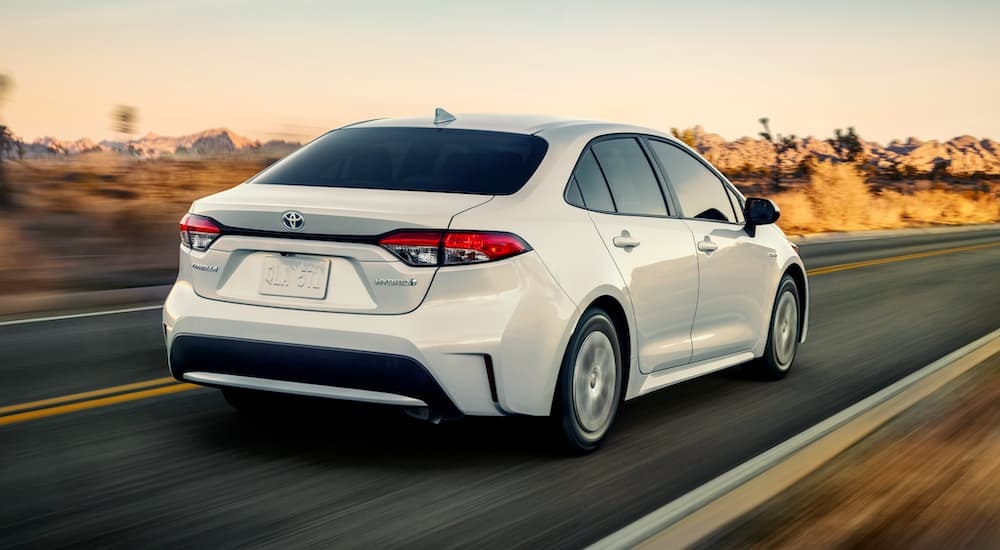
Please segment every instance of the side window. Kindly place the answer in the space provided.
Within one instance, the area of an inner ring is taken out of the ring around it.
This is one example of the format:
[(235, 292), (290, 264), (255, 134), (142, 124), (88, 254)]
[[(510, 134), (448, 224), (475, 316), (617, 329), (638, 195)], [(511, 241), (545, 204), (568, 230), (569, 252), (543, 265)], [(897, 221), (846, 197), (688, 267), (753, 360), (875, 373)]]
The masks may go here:
[(650, 147), (659, 160), (668, 180), (678, 197), (682, 209), (685, 217), (736, 223), (737, 219), (724, 185), (721, 180), (698, 160), (679, 148), (661, 141), (649, 140)]
[(586, 205), (582, 197), (577, 180), (576, 180), (575, 176), (571, 176), (570, 182), (567, 186), (565, 193), (565, 200), (570, 204), (582, 208), (586, 208)]
[[(604, 177), (592, 152), (588, 149), (582, 155), (574, 172), (573, 180), (578, 188), (583, 202), (583, 206), (591, 210), (607, 212), (615, 212), (615, 205)], [(570, 193), (566, 196), (569, 200)]]
[(727, 186), (725, 187), (727, 194), (728, 194), (736, 216), (736, 221), (741, 224), (745, 223), (743, 212), (743, 204), (737, 193), (735, 192)]
[(593, 152), (606, 178), (619, 213), (639, 215), (667, 215), (667, 209), (660, 186), (653, 172), (648, 159), (635, 138), (622, 138), (601, 141), (592, 145)]

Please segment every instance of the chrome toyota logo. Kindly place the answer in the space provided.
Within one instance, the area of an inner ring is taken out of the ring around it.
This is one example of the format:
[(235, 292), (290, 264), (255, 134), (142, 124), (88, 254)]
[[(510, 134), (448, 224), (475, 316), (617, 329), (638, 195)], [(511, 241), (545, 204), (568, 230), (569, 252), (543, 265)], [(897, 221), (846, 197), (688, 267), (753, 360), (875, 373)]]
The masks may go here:
[(295, 231), (301, 230), (304, 226), (304, 217), (299, 211), (287, 211), (282, 214), (282, 223), (287, 229)]

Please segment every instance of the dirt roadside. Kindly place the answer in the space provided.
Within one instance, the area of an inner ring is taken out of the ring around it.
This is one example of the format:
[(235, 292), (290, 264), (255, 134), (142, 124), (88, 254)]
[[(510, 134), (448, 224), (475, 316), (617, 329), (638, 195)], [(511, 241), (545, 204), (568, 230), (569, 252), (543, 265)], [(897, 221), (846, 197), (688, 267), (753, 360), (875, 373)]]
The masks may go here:
[(1000, 353), (893, 420), (797, 484), (720, 533), (697, 545), (708, 548), (1000, 548)]

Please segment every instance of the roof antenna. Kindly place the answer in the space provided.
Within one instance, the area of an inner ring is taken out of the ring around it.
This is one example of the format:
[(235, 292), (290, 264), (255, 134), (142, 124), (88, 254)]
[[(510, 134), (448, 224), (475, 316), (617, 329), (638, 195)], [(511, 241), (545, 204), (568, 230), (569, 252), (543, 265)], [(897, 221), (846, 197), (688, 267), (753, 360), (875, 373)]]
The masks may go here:
[(455, 116), (448, 112), (443, 108), (437, 107), (435, 110), (435, 115), (433, 123), (436, 125), (451, 122), (456, 120)]

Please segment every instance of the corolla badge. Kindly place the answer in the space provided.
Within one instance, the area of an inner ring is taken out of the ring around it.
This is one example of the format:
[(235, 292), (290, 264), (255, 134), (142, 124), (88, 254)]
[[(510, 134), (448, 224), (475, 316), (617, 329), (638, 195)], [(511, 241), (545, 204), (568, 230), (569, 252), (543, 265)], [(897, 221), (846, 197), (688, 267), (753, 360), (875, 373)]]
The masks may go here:
[(296, 231), (301, 230), (304, 226), (304, 216), (298, 211), (291, 210), (283, 213), (282, 216), (282, 223), (286, 229)]

